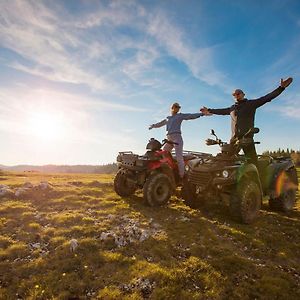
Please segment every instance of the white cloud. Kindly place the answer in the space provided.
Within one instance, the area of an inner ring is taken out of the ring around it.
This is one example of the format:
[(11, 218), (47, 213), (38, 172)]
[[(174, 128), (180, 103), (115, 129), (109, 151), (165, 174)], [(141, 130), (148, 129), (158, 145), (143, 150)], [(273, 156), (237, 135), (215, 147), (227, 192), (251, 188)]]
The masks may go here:
[(295, 106), (288, 106), (286, 107), (282, 107), (282, 111), (281, 112), (285, 115), (292, 118), (300, 120), (300, 108)]
[[(211, 85), (226, 87), (225, 81), (226, 77), (214, 67), (214, 48), (207, 48), (201, 49), (194, 47), (188, 35), (177, 25), (171, 22), (166, 14), (160, 11), (149, 12), (136, 1), (113, 1), (104, 7), (102, 3), (97, 3), (92, 11), (78, 15), (72, 15), (57, 3), (53, 4), (51, 9), (41, 2), (25, 1), (11, 1), (0, 4), (0, 37), (3, 45), (29, 60), (29, 64), (25, 65), (18, 62), (10, 62), (11, 66), (19, 70), (60, 82), (68, 82), (78, 84), (83, 83), (96, 90), (110, 89), (115, 91), (122, 88), (120, 82), (113, 77), (121, 70), (130, 78), (142, 85), (160, 85), (151, 72), (155, 72), (154, 63), (165, 52), (184, 63), (195, 77)], [(137, 37), (116, 32), (116, 28), (124, 25), (138, 32)], [(121, 55), (127, 49), (132, 49), (136, 52), (127, 58)], [(101, 28), (105, 26), (104, 30), (94, 31)]]
[(145, 11), (142, 6), (138, 5), (135, 1), (112, 1), (105, 7), (101, 2), (95, 3), (95, 8), (94, 6), (93, 11), (82, 16), (82, 15), (76, 19), (72, 18), (72, 22), (75, 27), (83, 29), (87, 29), (96, 27), (100, 27), (105, 24), (105, 25), (118, 26), (132, 24), (135, 20), (136, 22), (138, 17), (142, 17), (145, 15)]
[(12, 50), (29, 60), (30, 64), (25, 66), (18, 63), (10, 64), (17, 69), (36, 75), (42, 76), (48, 79), (61, 82), (82, 83), (86, 84), (95, 89), (103, 90), (104, 88), (113, 87), (113, 83), (107, 81), (98, 74), (95, 74), (92, 69), (87, 70), (82, 66), (80, 57), (77, 56), (76, 51), (86, 46), (80, 41), (80, 37), (72, 32), (71, 28), (66, 28), (62, 26), (63, 22), (49, 9), (40, 2), (14, 1), (4, 3), (0, 4), (1, 15), (0, 22), (0, 37), (3, 46)]
[(167, 17), (164, 13), (159, 13), (149, 19), (148, 33), (152, 36), (156, 38), (159, 43), (163, 46), (170, 55), (185, 63), (195, 77), (205, 82), (210, 85), (217, 85), (223, 87), (227, 87), (226, 82), (226, 76), (219, 71), (214, 66), (213, 58), (214, 52), (214, 48), (195, 48), (185, 33), (177, 26), (169, 21)]
[(282, 93), (285, 93), (279, 96), (280, 97), (282, 98), (274, 103), (277, 106), (267, 106), (265, 109), (276, 112), (281, 115), (285, 117), (294, 119), (296, 120), (300, 120), (300, 110), (299, 106), (300, 100), (300, 94), (297, 92), (292, 91), (294, 90), (290, 90), (290, 87)]

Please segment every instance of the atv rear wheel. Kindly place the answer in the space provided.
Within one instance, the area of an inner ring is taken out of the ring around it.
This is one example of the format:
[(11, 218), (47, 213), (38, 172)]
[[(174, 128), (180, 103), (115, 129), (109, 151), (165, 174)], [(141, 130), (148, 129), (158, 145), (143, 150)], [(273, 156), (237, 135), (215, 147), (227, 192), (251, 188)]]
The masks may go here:
[(143, 190), (145, 202), (149, 204), (147, 205), (154, 206), (160, 206), (166, 204), (170, 198), (173, 190), (172, 188), (172, 184), (170, 178), (166, 174), (162, 173), (154, 173), (148, 177), (146, 181)]
[(121, 169), (117, 172), (117, 173), (114, 179), (114, 187), (115, 191), (119, 196), (123, 197), (127, 197), (133, 194), (136, 190), (136, 186), (128, 180), (129, 176), (129, 172), (127, 170)]
[(279, 196), (274, 198), (270, 197), (269, 202), (269, 206), (272, 210), (286, 212), (293, 210), (294, 206), (296, 202), (296, 193), (298, 184), (297, 173), (296, 169), (294, 168), (288, 172), (283, 174), (283, 179), (282, 188)]
[(181, 195), (186, 205), (192, 208), (198, 208), (204, 204), (204, 199), (199, 197), (196, 192), (196, 187), (195, 185), (191, 183), (185, 178), (183, 182), (183, 186), (181, 191)]
[(245, 181), (240, 182), (239, 186), (236, 191), (231, 197), (230, 202), (230, 211), (232, 216), (238, 221), (243, 223), (248, 224), (252, 223), (258, 216), (261, 205), (261, 193), (259, 187), (257, 183), (253, 181), (249, 181), (243, 180)]

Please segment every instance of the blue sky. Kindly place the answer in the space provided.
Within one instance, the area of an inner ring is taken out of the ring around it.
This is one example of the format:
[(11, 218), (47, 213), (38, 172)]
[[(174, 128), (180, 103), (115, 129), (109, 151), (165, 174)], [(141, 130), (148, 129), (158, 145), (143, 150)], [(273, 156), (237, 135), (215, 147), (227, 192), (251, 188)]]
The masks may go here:
[[(261, 130), (255, 139), (261, 142), (257, 152), (282, 148), (299, 149), (300, 131), (300, 94), (299, 87), (300, 67), (300, 0), (280, 1), (211, 1), (207, 0), (185, 1), (20, 1), (0, 1), (0, 110), (1, 164), (98, 164), (114, 162), (118, 151), (130, 150), (142, 154), (150, 136), (161, 140), (165, 135), (165, 128), (148, 130), (148, 125), (161, 120), (169, 114), (170, 103), (177, 101), (182, 105), (182, 112), (198, 112), (203, 105), (213, 108), (229, 107), (233, 102), (231, 91), (236, 88), (242, 88), (249, 99), (267, 94), (278, 86), (281, 78), (292, 76), (294, 80), (293, 84), (277, 98), (259, 109), (256, 115), (256, 124)], [(204, 142), (212, 127), (224, 141), (230, 138), (230, 119), (226, 116), (213, 116), (185, 122), (182, 127), (185, 149), (217, 153), (217, 147), (207, 147)]]

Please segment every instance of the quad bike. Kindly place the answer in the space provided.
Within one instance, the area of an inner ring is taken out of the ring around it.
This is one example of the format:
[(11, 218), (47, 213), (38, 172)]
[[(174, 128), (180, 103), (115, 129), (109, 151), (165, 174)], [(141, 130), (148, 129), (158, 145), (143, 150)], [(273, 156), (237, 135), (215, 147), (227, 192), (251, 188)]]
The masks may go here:
[[(161, 144), (158, 140), (151, 138), (146, 146), (147, 152), (143, 155), (139, 155), (135, 154), (130, 151), (126, 152), (119, 152), (117, 159), (117, 161), (119, 168), (114, 180), (114, 189), (117, 194), (122, 197), (127, 197), (135, 193), (136, 189), (143, 189), (144, 199), (150, 206), (155, 206), (162, 205), (168, 202), (169, 199), (178, 185), (180, 178), (179, 178), (177, 162), (171, 152), (162, 149), (162, 146), (167, 143), (176, 144), (165, 139)], [(183, 155), (185, 164), (192, 159), (209, 156), (211, 155), (198, 152), (188, 151), (184, 151)]]
[(260, 131), (258, 128), (252, 128), (241, 138), (229, 144), (221, 141), (215, 134), (212, 129), (211, 133), (216, 139), (207, 139), (205, 144), (210, 145), (218, 144), (221, 148), (221, 152), (214, 156), (203, 158), (197, 158), (189, 161), (185, 178), (182, 190), (182, 196), (186, 204), (192, 207), (198, 207), (202, 203), (210, 199), (229, 200), (229, 205), (231, 214), (237, 221), (248, 224), (253, 222), (257, 218), (262, 202), (263, 196), (268, 196), (269, 200), (269, 205), (271, 209), (286, 212), (293, 210), (296, 200), (296, 192), (298, 188), (298, 181), (296, 168), (292, 160), (286, 157), (274, 158), (270, 156), (259, 155), (257, 165), (253, 164), (244, 156), (238, 154), (242, 147), (253, 143), (252, 135)]

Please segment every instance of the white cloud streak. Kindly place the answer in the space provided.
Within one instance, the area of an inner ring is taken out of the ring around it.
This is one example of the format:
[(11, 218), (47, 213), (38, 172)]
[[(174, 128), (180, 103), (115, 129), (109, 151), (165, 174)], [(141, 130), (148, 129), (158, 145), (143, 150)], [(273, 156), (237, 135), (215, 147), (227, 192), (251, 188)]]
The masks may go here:
[[(56, 3), (51, 9), (41, 2), (15, 0), (0, 4), (0, 39), (3, 46), (12, 50), (29, 60), (28, 64), (17, 62), (11, 62), (10, 66), (18, 70), (59, 82), (68, 82), (76, 84), (85, 84), (96, 90), (102, 90), (109, 89), (113, 91), (121, 90), (120, 82), (114, 78), (115, 72), (122, 76), (120, 70), (131, 79), (142, 85), (151, 85), (160, 84), (148, 72), (154, 71), (154, 64), (156, 60), (166, 53), (185, 64), (194, 76), (210, 85), (226, 86), (224, 74), (216, 69), (213, 62), (214, 48), (207, 48), (201, 49), (193, 47), (188, 35), (175, 24), (171, 22), (166, 14), (160, 11), (150, 12), (146, 11), (144, 7), (135, 1), (112, 1), (105, 7), (99, 2), (92, 12), (84, 13), (79, 16), (72, 15), (65, 10)], [(114, 30), (121, 26), (127, 26), (138, 33), (138, 38), (118, 33)], [(121, 57), (125, 49), (135, 51), (128, 57)], [(107, 31), (107, 35), (100, 31), (94, 32), (103, 28)]]
[[(82, 83), (89, 85), (93, 88), (101, 90), (110, 86), (104, 79), (86, 70), (81, 66), (79, 57), (76, 56), (76, 49), (80, 47), (84, 46), (80, 40), (69, 28), (63, 28), (60, 19), (49, 9), (40, 2), (22, 1), (11, 1), (0, 4), (0, 37), (2, 46), (12, 50), (28, 60), (29, 60), (29, 66), (13, 63), (11, 66), (17, 69), (36, 75), (42, 76), (48, 79), (61, 82)], [(75, 54), (71, 54), (73, 50)]]
[(172, 24), (164, 13), (158, 13), (155, 17), (151, 18), (151, 22), (148, 28), (148, 33), (157, 39), (160, 44), (165, 48), (170, 55), (185, 63), (195, 77), (205, 82), (210, 85), (218, 85), (222, 87), (226, 86), (225, 82), (226, 78), (224, 74), (223, 74), (214, 67), (213, 57), (214, 53), (214, 48), (204, 48), (200, 49), (192, 46), (190, 41), (186, 35), (176, 24)]

